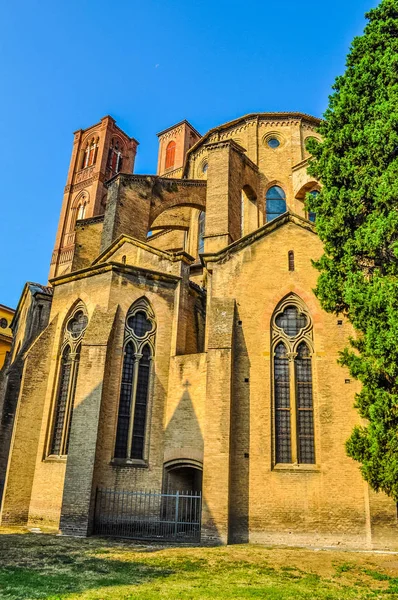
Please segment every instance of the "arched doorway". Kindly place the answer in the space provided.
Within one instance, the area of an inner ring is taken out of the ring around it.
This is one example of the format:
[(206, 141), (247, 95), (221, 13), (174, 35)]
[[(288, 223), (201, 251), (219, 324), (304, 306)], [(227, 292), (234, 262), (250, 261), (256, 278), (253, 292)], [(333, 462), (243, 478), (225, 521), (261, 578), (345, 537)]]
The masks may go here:
[(164, 466), (163, 488), (165, 491), (176, 492), (194, 492), (201, 493), (202, 489), (202, 463), (198, 461), (182, 459), (166, 462)]

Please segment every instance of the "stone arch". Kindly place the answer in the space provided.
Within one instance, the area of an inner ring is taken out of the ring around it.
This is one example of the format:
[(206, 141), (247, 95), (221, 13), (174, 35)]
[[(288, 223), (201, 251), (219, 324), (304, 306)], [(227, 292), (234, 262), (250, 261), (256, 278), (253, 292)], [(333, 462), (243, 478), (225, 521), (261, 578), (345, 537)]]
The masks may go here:
[(164, 463), (164, 467), (163, 488), (168, 491), (202, 492), (203, 465), (201, 461), (187, 458), (178, 458)]
[(79, 218), (81, 219), (86, 217), (87, 207), (90, 203), (90, 194), (88, 190), (85, 189), (79, 192), (73, 200), (71, 206), (69, 220), (69, 225), (68, 229), (70, 233), (75, 229), (76, 222)]
[(90, 131), (85, 134), (81, 141), (82, 144), (88, 142), (86, 141), (90, 141), (93, 136), (95, 139), (99, 138), (100, 133), (96, 130), (92, 131)]
[(286, 183), (276, 179), (275, 179), (267, 182), (264, 188), (264, 199), (269, 189), (275, 186), (278, 186), (282, 188), (286, 195), (286, 190), (287, 186)]
[(173, 207), (165, 210), (151, 223), (151, 230), (172, 229), (178, 229), (187, 230), (189, 229), (192, 211), (193, 206), (179, 206), (177, 207)]
[(304, 200), (307, 193), (314, 191), (320, 191), (321, 187), (319, 183), (315, 180), (311, 180), (302, 185), (295, 195), (295, 198), (299, 200)]
[(198, 198), (198, 197), (191, 201), (181, 198), (176, 197), (165, 202), (160, 206), (154, 207), (151, 213), (149, 223), (149, 229), (152, 229), (152, 225), (157, 218), (163, 213), (168, 210), (179, 207), (189, 207), (198, 209), (200, 211), (205, 210), (206, 204), (205, 196), (202, 198)]

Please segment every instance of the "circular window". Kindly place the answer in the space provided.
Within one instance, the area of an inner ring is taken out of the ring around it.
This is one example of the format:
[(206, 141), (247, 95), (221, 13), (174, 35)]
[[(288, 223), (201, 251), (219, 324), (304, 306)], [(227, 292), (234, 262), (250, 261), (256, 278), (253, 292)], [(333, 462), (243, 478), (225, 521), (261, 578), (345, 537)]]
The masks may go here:
[(1, 318), (0, 321), (0, 327), (4, 329), (6, 329), (8, 327), (8, 323), (6, 319), (5, 318)]
[(267, 140), (267, 144), (270, 148), (275, 149), (279, 147), (280, 145), (280, 141), (275, 137), (271, 137)]
[(202, 167), (202, 172), (205, 174), (207, 172), (208, 168), (208, 164), (209, 163), (205, 162)]

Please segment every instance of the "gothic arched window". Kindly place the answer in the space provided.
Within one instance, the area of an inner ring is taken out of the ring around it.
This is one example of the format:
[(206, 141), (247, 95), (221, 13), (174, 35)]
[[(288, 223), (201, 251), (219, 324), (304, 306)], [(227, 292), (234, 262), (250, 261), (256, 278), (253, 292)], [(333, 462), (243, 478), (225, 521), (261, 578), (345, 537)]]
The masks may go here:
[(272, 321), (272, 337), (273, 359), (272, 371), (273, 379), (274, 414), (274, 432), (275, 464), (315, 464), (315, 456), (313, 402), (312, 361), (313, 346), (312, 323), (308, 312), (298, 297), (292, 294), (281, 302), (274, 314)]
[(119, 173), (122, 168), (123, 160), (121, 144), (117, 138), (112, 138), (111, 143), (108, 154), (108, 158), (107, 167), (115, 174)]
[(115, 459), (143, 460), (145, 456), (145, 441), (147, 425), (148, 402), (151, 378), (151, 369), (154, 349), (156, 325), (153, 311), (147, 301), (143, 298), (134, 303), (129, 310), (126, 318), (124, 338), (124, 353), (115, 449)]
[(67, 455), (74, 400), (79, 368), (81, 344), (88, 322), (88, 318), (84, 306), (80, 303), (74, 310), (67, 320), (64, 330), (58, 378), (58, 384), (51, 440), (49, 451), (50, 455)]
[(205, 216), (206, 216), (204, 211), (199, 212), (198, 225), (198, 253), (200, 254), (204, 252), (204, 245), (205, 223)]
[(281, 187), (277, 186), (273, 186), (269, 188), (266, 194), (266, 220), (267, 222), (271, 221), (286, 212), (286, 196), (284, 191)]
[(170, 141), (166, 149), (166, 153), (165, 168), (168, 169), (173, 167), (174, 166), (175, 158), (175, 153), (176, 145), (175, 141)]
[(98, 152), (99, 138), (93, 138), (89, 141), (88, 141), (83, 152), (81, 169), (94, 165), (96, 161)]
[(78, 207), (77, 218), (77, 220), (80, 220), (85, 218), (86, 204), (86, 202), (82, 202)]

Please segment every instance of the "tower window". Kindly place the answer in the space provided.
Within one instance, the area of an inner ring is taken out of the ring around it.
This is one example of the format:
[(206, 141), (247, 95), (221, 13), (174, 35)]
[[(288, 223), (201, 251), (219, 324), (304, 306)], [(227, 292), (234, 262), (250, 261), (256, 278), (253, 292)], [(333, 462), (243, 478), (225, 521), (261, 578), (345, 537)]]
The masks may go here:
[(176, 145), (175, 141), (170, 141), (166, 149), (166, 153), (165, 168), (168, 169), (173, 167), (175, 162), (175, 153)]
[(290, 464), (294, 463), (303, 464), (315, 464), (315, 457), (313, 405), (312, 354), (310, 349), (312, 345), (312, 330), (310, 317), (304, 308), (300, 306), (298, 298), (292, 295), (283, 302), (274, 315), (272, 327), (273, 350), (273, 384), (274, 406), (274, 429), (275, 463)]
[(94, 165), (96, 161), (98, 152), (99, 140), (98, 136), (95, 140), (94, 136), (89, 142), (87, 142), (86, 146), (83, 152), (81, 168), (83, 169), (90, 166)]
[(273, 186), (267, 191), (266, 196), (266, 221), (269, 222), (273, 220), (286, 212), (286, 198), (284, 190), (278, 186)]
[(86, 204), (87, 203), (83, 203), (78, 207), (77, 220), (83, 219), (85, 218)]
[(123, 158), (122, 154), (121, 145), (118, 139), (111, 139), (111, 145), (109, 149), (108, 154), (107, 168), (111, 170), (114, 175), (120, 172), (122, 168), (123, 162)]

